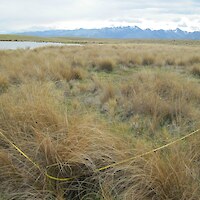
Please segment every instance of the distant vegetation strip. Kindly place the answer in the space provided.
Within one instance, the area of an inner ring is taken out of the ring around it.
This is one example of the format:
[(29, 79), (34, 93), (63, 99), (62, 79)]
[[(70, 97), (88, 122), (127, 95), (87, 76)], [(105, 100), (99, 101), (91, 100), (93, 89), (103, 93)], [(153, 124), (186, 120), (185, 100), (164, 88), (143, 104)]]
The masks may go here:
[(25, 35), (7, 34), (0, 34), (0, 41), (24, 41), (43, 42), (54, 42), (78, 44), (131, 44), (129, 43), (137, 44), (145, 44), (143, 43), (152, 44), (163, 44), (182, 45), (200, 45), (200, 40), (183, 40), (163, 39), (104, 39), (94, 38), (74, 37), (49, 37), (29, 36)]

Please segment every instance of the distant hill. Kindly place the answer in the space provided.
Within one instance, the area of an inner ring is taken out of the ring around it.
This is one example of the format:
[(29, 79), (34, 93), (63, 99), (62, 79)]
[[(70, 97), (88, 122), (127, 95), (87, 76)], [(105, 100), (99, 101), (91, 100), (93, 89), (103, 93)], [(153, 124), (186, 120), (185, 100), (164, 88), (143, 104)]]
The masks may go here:
[(130, 38), (137, 39), (185, 39), (200, 40), (200, 33), (199, 31), (191, 32), (182, 31), (181, 29), (171, 30), (156, 30), (146, 29), (144, 30), (136, 26), (132, 27), (131, 26), (128, 26), (124, 27), (113, 27), (109, 28), (93, 29), (82, 29), (84, 28), (73, 30), (51, 30), (41, 31), (27, 32), (19, 33), (17, 34), (24, 35), (36, 36), (45, 37), (74, 37), (95, 38), (109, 38), (128, 39), (132, 39)]

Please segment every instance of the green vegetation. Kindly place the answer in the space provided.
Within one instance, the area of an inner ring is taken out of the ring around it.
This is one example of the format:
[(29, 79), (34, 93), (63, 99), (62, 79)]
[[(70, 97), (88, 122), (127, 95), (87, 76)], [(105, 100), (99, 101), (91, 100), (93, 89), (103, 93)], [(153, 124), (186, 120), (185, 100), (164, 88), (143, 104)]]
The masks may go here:
[[(199, 199), (200, 195), (200, 133), (165, 149), (101, 171), (96, 170), (101, 167), (122, 161), (170, 142), (187, 134), (200, 127), (200, 64), (199, 45), (193, 41), (137, 41), (97, 40), (71, 39), (75, 42), (83, 41), (88, 44), (81, 46), (46, 47), (34, 49), (0, 51), (0, 131), (20, 148), (35, 162), (40, 166), (41, 171), (7, 142), (4, 138), (0, 138), (0, 199), (43, 199), (54, 200), (75, 199), (138, 200), (163, 200), (167, 199), (178, 200)], [(70, 181), (58, 181), (49, 179), (44, 173), (46, 169), (51, 176), (63, 178), (68, 177), (78, 177)], [(61, 37), (60, 41), (72, 41)], [(95, 43), (104, 43), (99, 46)]]

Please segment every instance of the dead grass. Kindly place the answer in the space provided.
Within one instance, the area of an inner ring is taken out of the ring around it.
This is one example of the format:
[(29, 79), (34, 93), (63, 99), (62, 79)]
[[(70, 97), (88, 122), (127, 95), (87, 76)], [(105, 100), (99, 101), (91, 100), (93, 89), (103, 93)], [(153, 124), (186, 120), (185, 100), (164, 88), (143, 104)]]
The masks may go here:
[[(174, 58), (168, 58), (165, 60), (165, 64), (170, 66), (174, 66), (176, 63)], [(182, 65), (184, 64), (179, 62), (180, 65)]]
[[(41, 171), (36, 168), (24, 157), (2, 138), (0, 140), (0, 198), (6, 199), (75, 199), (108, 199), (163, 200), (167, 199), (176, 200), (199, 199), (200, 193), (199, 187), (200, 173), (199, 169), (200, 149), (199, 136), (195, 135), (187, 140), (155, 153), (100, 171), (96, 170), (107, 165), (119, 162), (169, 142), (197, 128), (199, 124), (200, 114), (200, 88), (198, 80), (199, 49), (198, 45), (157, 44), (142, 43), (138, 42), (133, 44), (103, 45), (91, 45), (79, 47), (44, 48), (32, 50), (0, 51), (0, 131), (12, 141), (40, 166)], [(55, 181), (47, 178), (44, 174), (46, 169), (50, 175), (61, 178), (75, 176), (79, 177), (67, 182)], [(102, 112), (103, 108), (107, 112)]]
[(144, 57), (142, 61), (142, 65), (146, 66), (149, 65), (153, 65), (155, 62), (155, 57), (154, 57), (151, 55), (148, 55), (144, 56)]
[(108, 72), (119, 69), (120, 66), (131, 67), (144, 65), (149, 66), (153, 65), (156, 66), (178, 66), (182, 67), (199, 63), (198, 47), (199, 46), (184, 46), (161, 44), (151, 45), (153, 44), (125, 44), (120, 46), (106, 45), (98, 46), (94, 45), (78, 47), (46, 48), (31, 50), (2, 51), (0, 58), (1, 64), (5, 70), (4, 69), (3, 75), (13, 84), (21, 84), (26, 79), (38, 80), (42, 81), (51, 80), (55, 80), (84, 79), (87, 75), (87, 70), (93, 70), (94, 68)]
[(100, 60), (99, 66), (99, 70), (102, 70), (108, 72), (112, 72), (114, 68), (114, 64), (113, 61), (109, 60), (102, 60), (101, 62)]
[(200, 97), (199, 86), (195, 82), (183, 80), (181, 77), (172, 73), (164, 72), (158, 72), (146, 71), (137, 73), (132, 76), (132, 81), (129, 81), (121, 86), (121, 102), (123, 102), (121, 109), (123, 120), (128, 119), (139, 114), (141, 118), (148, 116), (150, 117), (151, 124), (148, 129), (149, 132), (152, 129), (154, 132), (157, 128), (159, 129), (164, 125), (171, 126), (171, 124), (176, 124), (176, 126), (187, 127), (193, 121), (198, 121), (199, 117), (199, 111), (196, 106), (200, 104)]
[(115, 94), (114, 88), (111, 83), (107, 83), (109, 84), (105, 84), (103, 87), (103, 91), (101, 99), (101, 103), (104, 104), (105, 103), (110, 99), (114, 98)]
[[(49, 180), (36, 168), (18, 152), (11, 146), (2, 140), (2, 145), (6, 148), (0, 151), (0, 162), (4, 164), (0, 168), (0, 175), (3, 182), (0, 188), (2, 191), (8, 187), (8, 191), (11, 197), (16, 199), (19, 194), (21, 199), (33, 198), (38, 197), (39, 188), (44, 190), (40, 192), (39, 197), (43, 198), (47, 195), (46, 192), (50, 190), (53, 196), (60, 196), (75, 199), (80, 198), (92, 191), (96, 193), (100, 192), (100, 187), (98, 181), (99, 177), (95, 175), (87, 178), (88, 174), (93, 174), (95, 169), (104, 165), (111, 163), (113, 159), (119, 160), (122, 156), (120, 152), (126, 144), (119, 139), (106, 131), (105, 124), (98, 121), (94, 121), (95, 117), (89, 115), (79, 116), (71, 116), (69, 122), (64, 112), (60, 109), (54, 96), (53, 89), (50, 85), (45, 85), (36, 83), (32, 83), (13, 90), (1, 97), (0, 105), (1, 131), (14, 142), (19, 147), (37, 163), (40, 165), (41, 169), (45, 170), (47, 166), (56, 163), (61, 163), (51, 167), (48, 170), (51, 175), (63, 177), (70, 176), (81, 175), (82, 179), (73, 182), (63, 184), (58, 182), (56, 184)], [(84, 187), (79, 191), (67, 188), (73, 187), (77, 187), (78, 185)], [(26, 180), (26, 187), (24, 187), (24, 180)], [(32, 190), (33, 184), (36, 191)], [(23, 197), (19, 193), (23, 191)], [(12, 178), (8, 179), (10, 174)], [(8, 173), (5, 173), (5, 168)]]
[(193, 64), (191, 71), (192, 75), (193, 75), (199, 78), (200, 76), (200, 65), (199, 64), (195, 64), (194, 66)]
[(0, 75), (0, 94), (4, 92), (8, 89), (9, 85), (9, 81), (8, 81), (7, 77), (3, 76)]
[(198, 56), (191, 56), (193, 57), (189, 58), (188, 63), (191, 65), (196, 64), (200, 64), (200, 57)]

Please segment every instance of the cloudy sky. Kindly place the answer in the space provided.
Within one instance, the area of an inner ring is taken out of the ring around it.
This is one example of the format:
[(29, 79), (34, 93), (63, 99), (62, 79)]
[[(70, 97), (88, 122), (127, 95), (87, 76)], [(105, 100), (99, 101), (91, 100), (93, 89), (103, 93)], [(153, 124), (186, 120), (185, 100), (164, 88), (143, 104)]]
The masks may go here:
[(149, 28), (154, 29), (174, 29), (179, 28), (188, 31), (200, 31), (200, 0), (148, 0), (150, 1), (144, 0), (0, 0), (0, 33), (14, 32), (34, 30), (59, 29), (95, 28), (118, 26), (138, 26), (143, 29)]

